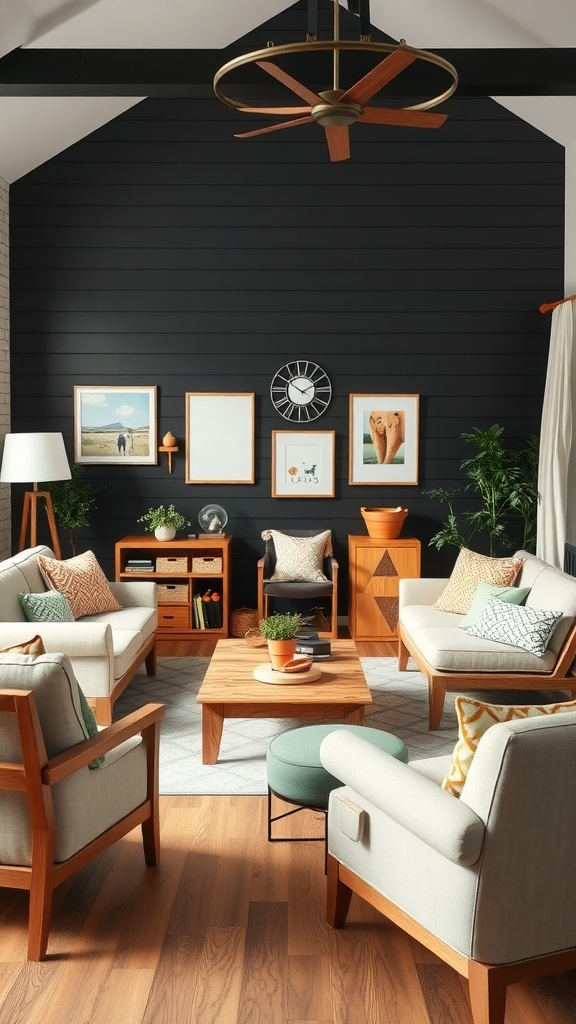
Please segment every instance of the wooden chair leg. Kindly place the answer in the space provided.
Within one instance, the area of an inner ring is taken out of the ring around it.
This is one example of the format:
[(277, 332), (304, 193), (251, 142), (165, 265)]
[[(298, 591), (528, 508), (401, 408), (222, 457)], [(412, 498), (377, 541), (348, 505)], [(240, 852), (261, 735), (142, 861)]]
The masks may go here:
[(429, 730), (437, 730), (440, 726), (444, 708), (446, 689), (444, 683), (436, 679), (428, 680), (429, 700)]
[(150, 804), (150, 816), (141, 823), (145, 861), (148, 866), (158, 866), (160, 858), (159, 796), (159, 752), (160, 732), (159, 723), (157, 722), (142, 731), (142, 739), (147, 755), (147, 793)]
[(504, 1024), (506, 1003), (506, 979), (505, 970), (501, 967), (488, 965), (469, 960), (469, 989), (472, 1017), (474, 1024)]
[(404, 644), (402, 640), (399, 637), (398, 644), (398, 671), (406, 671), (408, 662), (410, 656), (410, 652)]
[(145, 659), (145, 663), (146, 671), (148, 676), (155, 676), (157, 669), (157, 649), (155, 643), (154, 646)]
[(352, 894), (352, 890), (341, 882), (339, 875), (339, 862), (329, 854), (327, 854), (326, 863), (327, 885), (327, 923), (334, 928), (342, 927), (345, 922), (349, 908)]
[(41, 961), (45, 956), (47, 947), (52, 907), (54, 882), (53, 863), (53, 846), (52, 837), (43, 834), (37, 844), (35, 836), (33, 844), (29, 913), (29, 932), (27, 957), (29, 961)]

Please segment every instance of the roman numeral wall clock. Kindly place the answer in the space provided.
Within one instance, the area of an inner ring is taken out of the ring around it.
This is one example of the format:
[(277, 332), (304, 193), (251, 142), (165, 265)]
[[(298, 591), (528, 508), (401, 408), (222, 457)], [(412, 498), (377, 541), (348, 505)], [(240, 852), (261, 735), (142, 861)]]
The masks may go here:
[(287, 363), (277, 371), (271, 383), (270, 394), (274, 407), (283, 418), (292, 422), (305, 423), (317, 420), (326, 410), (332, 398), (332, 386), (327, 374), (318, 364), (305, 360), (296, 360)]

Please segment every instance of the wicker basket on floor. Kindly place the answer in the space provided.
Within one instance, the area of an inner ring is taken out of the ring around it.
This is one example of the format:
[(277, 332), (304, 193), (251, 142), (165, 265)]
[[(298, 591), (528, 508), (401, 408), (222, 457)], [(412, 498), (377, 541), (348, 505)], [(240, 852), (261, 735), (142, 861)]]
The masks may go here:
[(257, 629), (258, 625), (258, 616), (257, 609), (243, 607), (233, 611), (230, 620), (230, 633), (232, 637), (243, 638), (249, 629)]

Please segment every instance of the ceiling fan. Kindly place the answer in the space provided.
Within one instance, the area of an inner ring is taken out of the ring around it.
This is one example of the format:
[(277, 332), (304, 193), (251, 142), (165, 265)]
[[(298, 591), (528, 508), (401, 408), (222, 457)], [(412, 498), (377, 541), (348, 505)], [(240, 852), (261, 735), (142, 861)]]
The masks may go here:
[[(318, 40), (315, 34), (315, 13), (318, 0), (309, 0), (309, 30), (305, 42), (273, 46), (235, 58), (219, 69), (214, 78), (214, 91), (219, 99), (243, 113), (270, 116), (291, 115), (291, 119), (272, 124), (262, 128), (235, 134), (236, 138), (249, 138), (314, 122), (324, 129), (331, 162), (350, 159), (349, 125), (355, 122), (421, 128), (438, 128), (445, 122), (447, 115), (427, 111), (450, 97), (457, 87), (458, 75), (453, 65), (438, 55), (408, 46), (404, 39), (398, 44), (372, 42), (365, 30), (369, 25), (369, 0), (359, 0), (361, 40), (340, 40), (339, 35), (339, 1), (334, 0), (334, 27), (332, 39)], [(451, 83), (443, 93), (421, 103), (405, 107), (366, 106), (367, 102), (417, 59), (441, 67), (450, 75)], [(247, 105), (228, 96), (219, 85), (222, 78), (233, 70), (247, 63), (253, 63), (304, 101), (306, 105)], [(269, 59), (290, 54), (326, 51), (333, 52), (333, 73), (332, 88), (315, 92)], [(358, 50), (388, 53), (386, 57), (351, 87), (344, 89), (340, 87), (340, 54), (342, 50)]]

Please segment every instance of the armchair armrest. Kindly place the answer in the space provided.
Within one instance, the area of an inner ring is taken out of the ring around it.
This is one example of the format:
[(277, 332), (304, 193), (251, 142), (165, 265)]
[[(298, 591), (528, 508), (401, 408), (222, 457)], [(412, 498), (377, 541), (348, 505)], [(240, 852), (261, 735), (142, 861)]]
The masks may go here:
[(326, 770), (351, 788), (359, 798), (363, 797), (402, 827), (452, 862), (468, 866), (475, 863), (481, 854), (485, 831), (484, 823), (471, 809), (426, 777), (352, 733), (344, 731), (336, 731), (325, 737), (320, 748), (320, 759)]
[(114, 654), (111, 626), (107, 623), (85, 622), (79, 621), (71, 622), (0, 622), (0, 647), (11, 646), (30, 639), (33, 634), (40, 635), (47, 653), (65, 652), (70, 658), (97, 656), (113, 658)]
[(425, 578), (401, 578), (399, 581), (399, 608), (410, 605), (433, 605), (440, 596), (448, 583), (448, 578)]
[(74, 746), (49, 760), (42, 771), (42, 782), (47, 785), (54, 785), (133, 736), (152, 728), (155, 733), (165, 712), (165, 705), (160, 703), (151, 703), (99, 731), (97, 735)]

